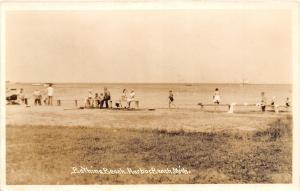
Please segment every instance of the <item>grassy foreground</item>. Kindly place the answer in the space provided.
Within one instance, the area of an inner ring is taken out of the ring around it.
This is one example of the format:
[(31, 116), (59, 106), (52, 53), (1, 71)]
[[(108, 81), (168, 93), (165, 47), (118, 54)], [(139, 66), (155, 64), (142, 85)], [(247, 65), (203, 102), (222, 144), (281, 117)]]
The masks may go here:
[[(109, 128), (53, 126), (7, 125), (7, 184), (119, 184), (186, 183), (190, 184), (199, 183), (290, 183), (292, 178), (292, 130), (291, 119), (287, 117), (270, 124), (268, 129), (252, 131), (226, 130), (215, 132), (186, 132), (182, 130), (143, 130), (119, 128)], [(112, 175), (90, 174), (71, 174), (72, 168), (80, 166), (91, 167), (99, 169), (104, 167), (116, 169), (129, 167), (134, 169), (141, 168), (148, 169), (152, 167), (159, 168), (171, 168), (180, 166), (192, 172), (188, 174), (180, 174), (138, 175), (126, 174)]]

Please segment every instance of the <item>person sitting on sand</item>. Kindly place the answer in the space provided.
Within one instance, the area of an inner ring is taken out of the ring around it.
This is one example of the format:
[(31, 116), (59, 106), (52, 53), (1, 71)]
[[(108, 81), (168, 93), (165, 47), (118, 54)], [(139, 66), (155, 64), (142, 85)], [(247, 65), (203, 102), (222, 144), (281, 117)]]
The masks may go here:
[(88, 96), (85, 100), (85, 107), (88, 108), (92, 107), (93, 105), (93, 95), (92, 90), (89, 89), (88, 92)]
[(169, 98), (168, 96), (169, 100), (169, 107), (170, 109), (172, 105), (175, 106), (174, 101), (174, 95), (172, 90), (169, 90)]
[(104, 95), (103, 99), (100, 103), (100, 109), (101, 107), (102, 109), (105, 102), (105, 107), (108, 108), (109, 107), (108, 102), (110, 99), (111, 101), (111, 95), (107, 88), (105, 86), (104, 89)]
[(17, 92), (17, 97), (19, 104), (21, 104), (25, 103), (25, 97), (24, 93), (23, 88), (19, 88), (21, 89)]
[(94, 102), (94, 107), (99, 108), (100, 103), (100, 99), (98, 93), (95, 93)]
[(266, 108), (267, 101), (266, 100), (265, 93), (263, 92), (261, 92), (261, 99), (260, 104), (262, 113), (263, 112), (265, 112)]
[(41, 105), (42, 96), (41, 92), (37, 89), (33, 92), (34, 101), (34, 105)]
[(220, 95), (219, 90), (220, 89), (216, 88), (213, 96), (213, 103), (216, 104), (220, 104), (221, 98), (220, 100)]
[(127, 101), (128, 103), (128, 108), (130, 108), (131, 104), (131, 102), (135, 100), (135, 93), (133, 89), (132, 89), (129, 95), (129, 97)]

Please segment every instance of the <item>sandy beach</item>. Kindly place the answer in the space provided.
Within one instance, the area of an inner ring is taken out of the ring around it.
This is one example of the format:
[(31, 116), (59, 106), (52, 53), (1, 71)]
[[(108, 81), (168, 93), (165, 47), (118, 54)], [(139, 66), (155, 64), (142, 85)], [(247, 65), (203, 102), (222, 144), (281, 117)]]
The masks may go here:
[[(7, 125), (16, 125), (20, 126), (25, 125), (52, 126), (66, 126), (70, 127), (75, 126), (80, 126), (102, 128), (115, 128), (138, 129), (150, 129), (179, 130), (198, 132), (212, 131), (233, 130), (251, 131), (256, 130), (263, 130), (269, 127), (269, 125), (280, 119), (288, 117), (292, 114), (288, 113), (283, 113), (277, 114), (273, 112), (262, 113), (260, 112), (247, 112), (230, 114), (226, 112), (205, 111), (201, 111), (200, 107), (197, 109), (156, 109), (152, 111), (146, 109), (132, 110), (93, 109), (84, 109), (68, 108), (53, 106), (35, 106), (27, 107), (23, 106), (7, 106), (7, 114), (6, 121)], [(251, 123), (247, 123), (244, 121), (251, 121)]]

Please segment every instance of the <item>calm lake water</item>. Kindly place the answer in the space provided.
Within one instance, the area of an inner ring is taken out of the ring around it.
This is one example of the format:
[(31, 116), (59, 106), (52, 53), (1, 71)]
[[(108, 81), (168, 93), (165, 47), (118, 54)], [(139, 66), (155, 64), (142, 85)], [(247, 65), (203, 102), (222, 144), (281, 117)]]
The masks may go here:
[[(80, 100), (82, 103), (84, 99), (88, 94), (88, 90), (92, 89), (94, 93), (99, 93), (103, 92), (103, 88), (107, 87), (111, 93), (113, 101), (120, 98), (122, 94), (122, 90), (125, 88), (129, 91), (134, 88), (136, 96), (140, 101), (140, 107), (153, 108), (164, 108), (168, 107), (168, 91), (173, 89), (176, 106), (186, 108), (195, 108), (199, 102), (206, 103), (212, 103), (212, 98), (215, 88), (219, 88), (221, 99), (221, 103), (257, 103), (260, 99), (260, 92), (264, 91), (269, 103), (275, 95), (278, 104), (284, 104), (286, 97), (292, 97), (292, 85), (256, 85), (248, 84), (244, 85), (236, 84), (96, 84), (98, 83), (90, 84), (85, 83), (75, 84), (76, 83), (70, 84), (55, 84), (54, 99), (67, 100)], [(16, 88), (18, 89), (22, 87), (26, 97), (31, 98), (34, 91), (35, 89), (43, 90), (47, 89), (42, 85), (33, 86), (32, 84), (7, 84), (8, 89)], [(63, 101), (62, 105), (71, 105), (74, 103), (70, 101)], [(8, 95), (14, 93), (14, 91), (9, 91)], [(33, 100), (30, 99), (29, 103), (32, 104)]]

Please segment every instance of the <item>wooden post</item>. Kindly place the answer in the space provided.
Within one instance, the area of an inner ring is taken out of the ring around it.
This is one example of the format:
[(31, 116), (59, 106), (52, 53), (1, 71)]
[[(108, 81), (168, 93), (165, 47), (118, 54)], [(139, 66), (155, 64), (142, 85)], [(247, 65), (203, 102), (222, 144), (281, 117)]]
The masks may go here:
[(61, 100), (57, 100), (57, 106), (61, 106)]
[(77, 108), (78, 104), (78, 101), (76, 99), (75, 101), (75, 105)]
[(109, 108), (112, 108), (112, 100), (109, 100)]
[(136, 108), (139, 109), (139, 101), (137, 100), (135, 101), (136, 105)]
[(24, 98), (24, 102), (27, 106), (28, 104), (28, 99), (26, 98)]

